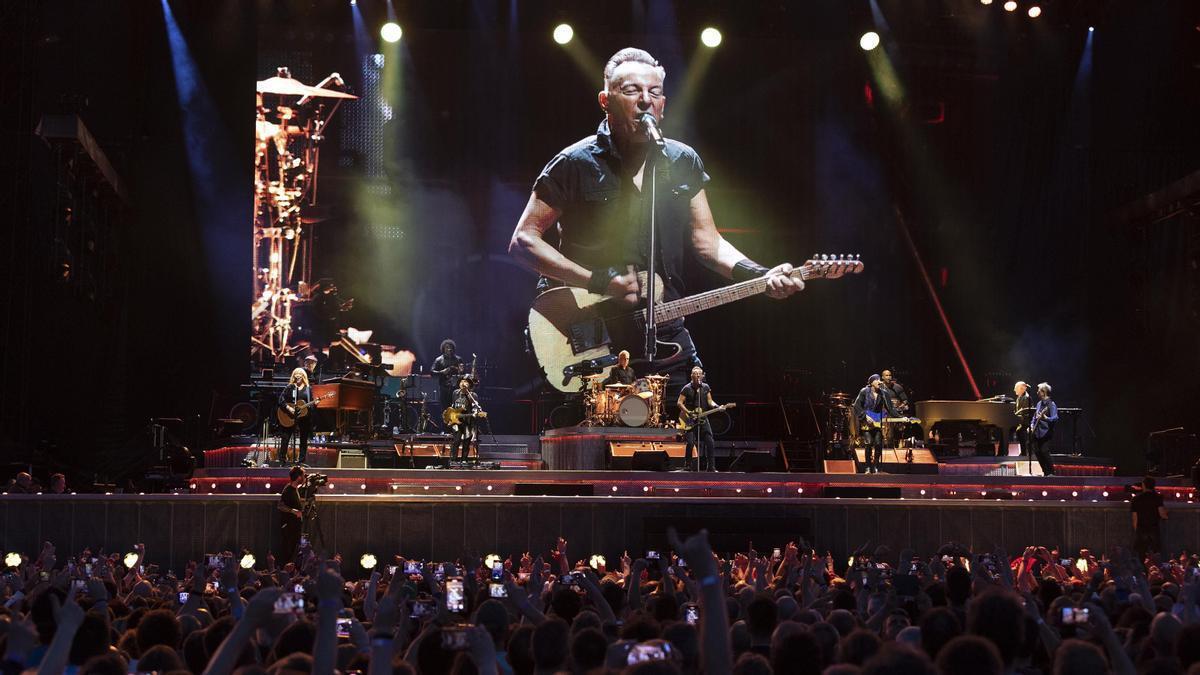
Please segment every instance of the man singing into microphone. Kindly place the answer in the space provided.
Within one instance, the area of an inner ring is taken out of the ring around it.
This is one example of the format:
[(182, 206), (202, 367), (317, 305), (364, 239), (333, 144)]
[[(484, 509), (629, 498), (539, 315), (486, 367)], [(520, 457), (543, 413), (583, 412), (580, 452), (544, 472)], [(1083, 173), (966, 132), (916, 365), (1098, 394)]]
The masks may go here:
[[(595, 133), (562, 150), (542, 170), (512, 236), (508, 251), (523, 265), (540, 274), (539, 291), (551, 285), (566, 284), (636, 303), (639, 291), (636, 271), (647, 269), (651, 257), (647, 160), (654, 159), (658, 178), (655, 192), (656, 270), (664, 282), (667, 301), (683, 295), (680, 278), (685, 249), (690, 247), (703, 265), (725, 277), (739, 281), (768, 275), (768, 296), (781, 299), (803, 289), (803, 282), (787, 276), (793, 267), (785, 262), (770, 270), (746, 257), (718, 233), (704, 191), (709, 178), (696, 151), (681, 142), (662, 138), (658, 127), (663, 119), (665, 70), (650, 54), (640, 49), (624, 48), (610, 58), (603, 71), (604, 86), (597, 98), (605, 117)], [(701, 363), (691, 338), (681, 319), (657, 325), (658, 340), (679, 344), (684, 356), (669, 369), (686, 373)], [(557, 247), (546, 241), (545, 234), (553, 228)]]

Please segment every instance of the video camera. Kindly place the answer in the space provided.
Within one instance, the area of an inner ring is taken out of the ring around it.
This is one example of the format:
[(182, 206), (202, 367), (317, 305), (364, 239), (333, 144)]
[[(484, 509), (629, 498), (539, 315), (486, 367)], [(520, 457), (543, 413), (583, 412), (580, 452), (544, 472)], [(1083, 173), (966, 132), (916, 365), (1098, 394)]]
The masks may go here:
[(310, 488), (318, 488), (323, 486), (329, 482), (329, 476), (325, 474), (315, 473), (307, 474), (305, 485)]

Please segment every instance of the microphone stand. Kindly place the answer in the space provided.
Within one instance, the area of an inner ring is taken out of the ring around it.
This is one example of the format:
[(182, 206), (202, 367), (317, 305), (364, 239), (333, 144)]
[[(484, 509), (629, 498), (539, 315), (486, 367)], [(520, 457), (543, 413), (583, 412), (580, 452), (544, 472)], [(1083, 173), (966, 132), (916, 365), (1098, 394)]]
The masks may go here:
[(650, 175), (648, 207), (649, 213), (649, 249), (646, 290), (647, 299), (644, 341), (644, 357), (648, 363), (653, 363), (656, 358), (657, 337), (656, 332), (656, 307), (655, 294), (657, 263), (656, 203), (657, 197), (657, 160), (660, 154), (664, 157), (666, 153), (665, 144), (657, 145), (656, 140), (647, 130), (647, 134), (650, 138), (650, 142), (656, 145), (646, 153), (645, 169)]

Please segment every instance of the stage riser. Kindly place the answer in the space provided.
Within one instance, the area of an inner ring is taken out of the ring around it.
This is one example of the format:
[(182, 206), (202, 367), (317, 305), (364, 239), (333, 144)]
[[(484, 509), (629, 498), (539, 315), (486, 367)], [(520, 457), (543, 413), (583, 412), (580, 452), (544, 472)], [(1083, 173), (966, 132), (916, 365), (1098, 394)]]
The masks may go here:
[[(942, 542), (955, 541), (983, 551), (998, 545), (1013, 554), (1028, 544), (1057, 545), (1070, 552), (1084, 546), (1097, 550), (1131, 543), (1128, 506), (1122, 503), (877, 502), (862, 500), (794, 500), (786, 502), (723, 499), (689, 500), (536, 497), (472, 499), (449, 497), (424, 499), (342, 498), (322, 498), (321, 513), (329, 549), (344, 554), (350, 574), (358, 575), (357, 558), (366, 551), (385, 557), (398, 552), (410, 557), (446, 559), (471, 551), (504, 554), (548, 550), (560, 534), (569, 541), (572, 558), (601, 553), (614, 562), (625, 549), (636, 555), (647, 548), (665, 548), (665, 526), (679, 523), (685, 530), (707, 526), (720, 551), (742, 549), (749, 537), (761, 552), (802, 536), (822, 551), (831, 550), (839, 560), (866, 542), (888, 545), (895, 552), (912, 545), (922, 555), (931, 555)], [(101, 546), (110, 551), (127, 551), (137, 542), (147, 543), (149, 560), (181, 572), (185, 563), (209, 552), (247, 547), (262, 559), (275, 544), (279, 516), (272, 497), (113, 497), (62, 498), (0, 497), (0, 550), (34, 553), (43, 541), (53, 541), (62, 552)], [(1163, 535), (1168, 549), (1195, 548), (1200, 541), (1200, 507), (1173, 505)]]

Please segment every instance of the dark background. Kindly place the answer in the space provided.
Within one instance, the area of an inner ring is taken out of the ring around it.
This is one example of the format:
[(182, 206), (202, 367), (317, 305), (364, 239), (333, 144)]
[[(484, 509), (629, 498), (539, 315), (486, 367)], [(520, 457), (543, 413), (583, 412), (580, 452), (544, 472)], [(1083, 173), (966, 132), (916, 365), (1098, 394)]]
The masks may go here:
[[(890, 366), (919, 398), (974, 398), (903, 233), (909, 231), (983, 395), (1009, 392), (1015, 379), (1052, 382), (1058, 403), (1085, 408), (1084, 450), (1138, 471), (1147, 431), (1195, 423), (1194, 406), (1182, 392), (1198, 373), (1199, 247), (1195, 208), (1164, 209), (1165, 218), (1118, 218), (1115, 210), (1200, 168), (1200, 11), (1190, 2), (1048, 2), (1038, 20), (973, 1), (882, 2), (884, 47), (907, 96), (902, 107), (889, 106), (857, 40), (873, 21), (867, 3), (673, 3), (633, 1), (626, 3), (425, 3), (396, 9), (405, 33), (384, 76), (394, 78), (391, 121), (381, 122), (377, 99), (365, 97), (340, 109), (323, 150), (320, 202), (332, 218), (319, 226), (318, 276), (331, 275), (356, 303), (348, 321), (431, 362), (446, 335), (487, 362), (493, 400), (535, 397), (539, 378), (519, 339), (535, 279), (509, 261), (504, 250), (535, 175), (557, 150), (596, 129), (599, 66), (613, 51), (631, 44), (650, 50), (667, 68), (667, 134), (697, 147), (712, 177), (708, 198), (726, 238), (764, 265), (825, 253), (861, 253), (866, 272), (837, 282), (818, 281), (789, 301), (750, 300), (688, 319), (716, 392), (760, 401), (817, 399), (833, 389), (854, 392), (870, 374)], [(376, 51), (384, 4), (360, 0), (367, 41), (356, 43), (348, 2), (172, 2), (208, 96), (204, 141), (211, 173), (191, 171), (161, 4), (14, 1), (0, 9), (3, 170), (0, 212), (5, 221), (0, 443), (9, 456), (62, 467), (81, 477), (117, 474), (145, 453), (144, 425), (155, 416), (180, 417), (180, 435), (195, 439), (236, 401), (247, 376), (253, 83), (283, 64), (308, 84), (336, 69), (359, 94), (371, 91), (363, 58)], [(130, 199), (117, 220), (61, 243), (54, 153), (32, 133), (43, 113), (78, 113), (128, 185)], [(549, 34), (558, 21), (569, 20), (597, 67), (584, 70)], [(725, 42), (711, 54), (697, 42), (701, 26), (720, 26)], [(1094, 26), (1091, 73), (1076, 82), (1089, 24)], [(69, 242), (79, 273), (64, 281), (60, 264)], [(699, 270), (687, 281), (695, 291), (721, 280)]]

